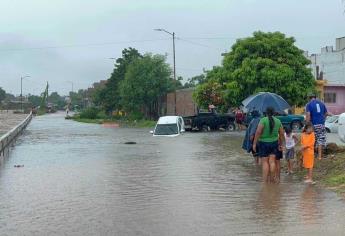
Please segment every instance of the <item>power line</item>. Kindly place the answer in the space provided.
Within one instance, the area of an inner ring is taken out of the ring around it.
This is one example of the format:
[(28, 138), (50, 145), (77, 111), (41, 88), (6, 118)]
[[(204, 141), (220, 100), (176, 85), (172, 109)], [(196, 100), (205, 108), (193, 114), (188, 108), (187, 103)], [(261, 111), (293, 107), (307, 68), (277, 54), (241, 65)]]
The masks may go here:
[(224, 49), (214, 47), (204, 44), (196, 42), (182, 38), (177, 38), (178, 40), (189, 43), (190, 44), (199, 46), (211, 49), (223, 51)]
[(161, 41), (170, 40), (170, 38), (163, 38), (161, 39), (150, 39), (140, 40), (124, 41), (112, 42), (98, 43), (78, 44), (65, 45), (57, 46), (51, 46), (39, 47), (19, 48), (4, 49), (0, 49), (0, 51), (16, 51), (35, 50), (51, 49), (68, 48), (87, 47), (93, 47), (104, 46), (120, 44), (133, 43), (141, 43), (152, 42)]

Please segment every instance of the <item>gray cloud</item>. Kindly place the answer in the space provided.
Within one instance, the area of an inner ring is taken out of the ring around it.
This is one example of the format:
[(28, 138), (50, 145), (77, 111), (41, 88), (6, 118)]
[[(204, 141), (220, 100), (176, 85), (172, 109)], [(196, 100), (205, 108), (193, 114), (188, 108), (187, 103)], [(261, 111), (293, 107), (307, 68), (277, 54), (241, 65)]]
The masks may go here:
[[(322, 1), (272, 0), (215, 0), (211, 1), (205, 0), (174, 1), (160, 0), (135, 1), (105, 0), (94, 1), (88, 0), (20, 0), (22, 1), (2, 0), (0, 4), (2, 11), (0, 18), (0, 86), (13, 93), (20, 94), (20, 76), (30, 74), (31, 78), (26, 79), (24, 93), (39, 93), (44, 87), (45, 81), (49, 81), (51, 89), (66, 95), (72, 86), (67, 81), (73, 81), (76, 89), (89, 87), (94, 81), (108, 78), (113, 68), (113, 61), (109, 60), (110, 57), (119, 57), (123, 48), (131, 46), (136, 48), (141, 52), (168, 53), (168, 62), (172, 64), (172, 46), (168, 35), (153, 31), (154, 28), (165, 28), (171, 31), (175, 31), (177, 36), (188, 41), (176, 40), (177, 74), (186, 77), (200, 74), (203, 68), (211, 68), (221, 62), (221, 53), (229, 50), (236, 38), (250, 36), (254, 30), (273, 31), (281, 31), (290, 36), (296, 36), (298, 46), (311, 52), (318, 52), (321, 46), (334, 44), (335, 37), (345, 36), (344, 19), (341, 0)], [(146, 39), (158, 39), (155, 41), (138, 41)]]

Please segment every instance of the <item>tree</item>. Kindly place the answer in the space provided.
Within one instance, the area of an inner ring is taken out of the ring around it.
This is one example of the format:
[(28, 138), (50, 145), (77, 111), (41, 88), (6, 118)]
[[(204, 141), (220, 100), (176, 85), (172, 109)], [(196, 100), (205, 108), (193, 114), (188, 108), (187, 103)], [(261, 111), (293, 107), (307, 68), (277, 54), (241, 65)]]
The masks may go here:
[(225, 96), (225, 89), (226, 89), (224, 81), (224, 71), (222, 67), (216, 66), (213, 69), (206, 72), (206, 75), (202, 75), (195, 77), (194, 83), (196, 84), (196, 88), (193, 94), (193, 98), (199, 106), (201, 108), (208, 108), (209, 105), (213, 105), (217, 106), (217, 109), (220, 110), (225, 111), (227, 107), (227, 104), (224, 98)]
[(5, 100), (6, 96), (6, 94), (5, 90), (3, 90), (0, 86), (0, 105), (2, 101)]
[(122, 50), (122, 57), (116, 60), (115, 67), (110, 77), (107, 82), (105, 87), (97, 90), (93, 96), (95, 104), (104, 108), (106, 112), (110, 112), (117, 109), (121, 109), (120, 104), (121, 97), (119, 91), (119, 83), (125, 79), (125, 75), (128, 67), (131, 63), (142, 56), (136, 49), (130, 47), (130, 48)]
[(41, 96), (33, 95), (29, 95), (28, 97), (28, 101), (35, 107), (36, 107), (40, 106), (42, 98)]
[(311, 62), (303, 56), (303, 51), (296, 47), (294, 38), (288, 38), (283, 34), (279, 32), (270, 33), (258, 32), (254, 32), (253, 37), (238, 40), (232, 47), (231, 52), (226, 54), (221, 67), (215, 68), (206, 75), (215, 79), (224, 86), (223, 98), (227, 106), (238, 106), (247, 97), (255, 93), (263, 91), (277, 93), (287, 100), (292, 105), (304, 105), (307, 94), (315, 89), (315, 82), (310, 70), (307, 66)]
[(66, 103), (63, 97), (62, 97), (56, 92), (52, 92), (48, 98), (48, 101), (56, 105), (59, 110), (64, 109), (64, 108), (66, 104)]
[(170, 77), (171, 75), (171, 70), (169, 66), (166, 62), (166, 58), (164, 56), (160, 55), (145, 54), (144, 56), (138, 58), (129, 65), (123, 81), (121, 81), (120, 86), (121, 106), (126, 112), (134, 114), (141, 114), (146, 118), (156, 118), (159, 116), (160, 106), (159, 102), (162, 96), (166, 94), (171, 87), (173, 82)]
[(198, 105), (202, 108), (206, 108), (211, 104), (217, 107), (218, 109), (223, 110), (225, 109), (225, 102), (223, 96), (224, 91), (224, 87), (215, 79), (211, 79), (206, 83), (204, 83), (198, 86), (197, 87), (193, 94), (193, 97), (195, 101), (197, 101)]
[(198, 75), (188, 79), (186, 83), (185, 83), (183, 87), (186, 88), (196, 87), (197, 85), (202, 84), (206, 82), (206, 75), (204, 74), (200, 74), (202, 75)]
[(223, 67), (225, 71), (225, 81), (227, 88), (225, 99), (231, 104), (235, 105), (239, 105), (241, 101), (250, 95), (261, 91), (277, 93), (287, 100), (292, 105), (303, 105), (305, 102), (306, 94), (315, 89), (315, 82), (310, 70), (307, 66), (311, 62), (303, 55), (303, 51), (296, 47), (294, 38), (286, 38), (284, 34), (277, 32), (271, 33), (255, 32), (253, 37), (238, 40), (232, 47), (231, 52), (226, 55), (223, 61)]

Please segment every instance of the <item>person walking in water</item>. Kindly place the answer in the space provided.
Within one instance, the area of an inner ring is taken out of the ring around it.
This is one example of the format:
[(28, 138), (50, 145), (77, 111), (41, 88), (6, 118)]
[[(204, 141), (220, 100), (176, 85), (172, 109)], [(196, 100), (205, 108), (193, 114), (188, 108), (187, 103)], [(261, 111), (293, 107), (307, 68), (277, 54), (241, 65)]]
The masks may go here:
[(313, 183), (312, 175), (314, 163), (314, 154), (315, 136), (312, 125), (309, 121), (305, 126), (302, 133), (301, 138), (302, 153), (303, 159), (303, 165), (308, 171), (306, 176), (305, 177), (305, 183)]
[(321, 160), (322, 158), (322, 153), (323, 147), (327, 146), (326, 145), (326, 137), (325, 120), (327, 115), (329, 114), (326, 107), (324, 103), (317, 99), (315, 95), (310, 93), (309, 97), (310, 101), (306, 106), (306, 121), (312, 123), (314, 129), (316, 146), (317, 151), (318, 155), (318, 159)]
[(285, 130), (285, 143), (286, 141), (285, 148), (285, 158), (287, 162), (287, 169), (286, 173), (288, 174), (292, 174), (293, 172), (293, 163), (295, 155), (295, 146), (298, 142), (298, 139), (295, 133), (293, 133), (291, 128), (289, 127), (288, 126)]
[(251, 151), (254, 158), (256, 164), (259, 164), (258, 153), (258, 149), (255, 153), (253, 150), (253, 143), (255, 135), (258, 125), (260, 121), (260, 113), (257, 111), (255, 110), (251, 112), (252, 118), (253, 118), (249, 124), (248, 128), (246, 129), (245, 138), (244, 137), (242, 148), (248, 152), (249, 154)]
[[(262, 162), (262, 169), (263, 181), (266, 182), (274, 181), (279, 182), (277, 175), (276, 177), (277, 172), (276, 167), (276, 156), (279, 150), (279, 145), (283, 145), (285, 143), (284, 136), (284, 130), (280, 120), (273, 116), (274, 112), (274, 108), (268, 107), (266, 111), (266, 117), (262, 118), (259, 123), (254, 139), (253, 144), (253, 151), (256, 152), (258, 147), (259, 156)], [(270, 180), (268, 178), (270, 175)]]
[(236, 123), (238, 127), (237, 127), (239, 131), (242, 131), (243, 127), (243, 123), (245, 118), (244, 114), (240, 108), (237, 108), (237, 109), (235, 113), (235, 117)]

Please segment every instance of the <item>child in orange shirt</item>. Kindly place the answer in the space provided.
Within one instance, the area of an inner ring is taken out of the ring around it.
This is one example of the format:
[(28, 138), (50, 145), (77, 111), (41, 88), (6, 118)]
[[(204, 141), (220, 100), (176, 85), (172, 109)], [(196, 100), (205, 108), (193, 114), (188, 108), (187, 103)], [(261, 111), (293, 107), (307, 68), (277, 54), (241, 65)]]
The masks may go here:
[(312, 177), (312, 173), (314, 164), (314, 153), (315, 135), (313, 129), (313, 127), (311, 123), (307, 123), (304, 127), (301, 137), (302, 152), (303, 158), (303, 165), (308, 171), (306, 178), (305, 183), (313, 183)]

